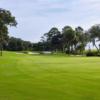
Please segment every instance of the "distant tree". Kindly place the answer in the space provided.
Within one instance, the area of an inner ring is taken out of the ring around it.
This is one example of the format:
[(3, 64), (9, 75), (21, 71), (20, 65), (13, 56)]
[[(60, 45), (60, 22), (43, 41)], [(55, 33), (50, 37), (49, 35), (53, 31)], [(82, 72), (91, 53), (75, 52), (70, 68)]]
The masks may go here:
[(51, 41), (52, 47), (55, 52), (58, 51), (62, 51), (62, 34), (60, 33), (58, 34), (54, 36), (53, 36)]
[(11, 13), (10, 12), (10, 11), (3, 9), (0, 8), (0, 47), (1, 53), (0, 54), (2, 57), (3, 43), (7, 40), (8, 36), (8, 26), (16, 26), (17, 24), (17, 23), (14, 16), (13, 17)]
[(33, 48), (33, 43), (29, 42), (30, 41), (25, 41), (19, 38), (10, 37), (8, 41), (8, 45), (7, 48), (8, 46), (7, 50), (14, 51), (29, 51), (27, 50), (31, 51)]
[(90, 37), (90, 38), (93, 44), (96, 48), (99, 53), (100, 51), (100, 50), (98, 46), (96, 45), (96, 41), (100, 41), (100, 24), (98, 24), (93, 26), (89, 29), (88, 33), (89, 31)]
[(73, 28), (69, 26), (65, 26), (62, 30), (62, 32), (63, 38), (62, 36), (63, 44), (63, 49), (64, 53), (66, 48), (68, 50), (66, 50), (69, 54), (71, 51), (71, 47), (73, 43), (75, 37), (75, 33), (73, 29), (71, 29)]
[(45, 42), (47, 42), (49, 46), (51, 49), (51, 51), (54, 51), (58, 49), (60, 47), (58, 47), (61, 40), (61, 34), (59, 30), (55, 27), (51, 28), (49, 32), (45, 33), (43, 37), (42, 36), (42, 41)]
[(39, 42), (37, 43), (33, 43), (33, 51), (39, 51), (39, 52), (44, 50), (44, 46), (43, 42)]
[(12, 37), (10, 39), (9, 37), (8, 46), (8, 50), (13, 51), (22, 51), (23, 49), (23, 41), (21, 39)]
[(33, 43), (32, 43), (29, 41), (23, 41), (22, 46), (23, 44), (23, 50), (28, 51), (26, 50), (32, 51), (33, 49)]
[(8, 47), (7, 49), (11, 51), (17, 51), (17, 39), (13, 37), (9, 38), (8, 44), (7, 48)]
[(88, 41), (87, 40), (87, 34), (85, 33), (83, 28), (79, 26), (80, 27), (75, 28), (75, 37), (74, 41), (75, 51), (80, 50), (78, 51), (83, 52), (85, 49), (85, 47)]

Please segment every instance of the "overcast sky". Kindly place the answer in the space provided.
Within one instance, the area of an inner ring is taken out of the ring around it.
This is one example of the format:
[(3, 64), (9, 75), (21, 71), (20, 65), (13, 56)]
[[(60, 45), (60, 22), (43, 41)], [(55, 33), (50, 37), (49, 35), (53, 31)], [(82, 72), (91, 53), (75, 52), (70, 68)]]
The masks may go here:
[(81, 26), (85, 29), (87, 29), (91, 26), (95, 24), (96, 24), (100, 23), (100, 0), (0, 0), (0, 8), (3, 8), (11, 11), (14, 16), (16, 16), (16, 21), (17, 19), (18, 24), (17, 28), (10, 28), (10, 36), (13, 36), (21, 38), (25, 40), (29, 40), (30, 41), (35, 42), (39, 41), (41, 36), (45, 33), (48, 32), (51, 27), (58, 27), (60, 31), (66, 25), (71, 25), (72, 27), (76, 27), (80, 25)]

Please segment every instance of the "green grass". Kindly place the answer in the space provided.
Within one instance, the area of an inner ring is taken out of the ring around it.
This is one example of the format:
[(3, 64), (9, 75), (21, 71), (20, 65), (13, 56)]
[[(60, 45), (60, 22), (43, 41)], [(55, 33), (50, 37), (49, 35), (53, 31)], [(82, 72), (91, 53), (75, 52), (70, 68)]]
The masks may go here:
[(63, 55), (56, 56), (58, 55), (53, 56), (33, 55), (29, 55), (19, 54), (19, 55), (15, 53), (5, 52), (3, 56), (4, 57), (0, 57), (0, 100), (100, 100), (100, 58), (96, 57), (93, 58), (93, 57), (88, 58), (84, 57), (68, 57)]

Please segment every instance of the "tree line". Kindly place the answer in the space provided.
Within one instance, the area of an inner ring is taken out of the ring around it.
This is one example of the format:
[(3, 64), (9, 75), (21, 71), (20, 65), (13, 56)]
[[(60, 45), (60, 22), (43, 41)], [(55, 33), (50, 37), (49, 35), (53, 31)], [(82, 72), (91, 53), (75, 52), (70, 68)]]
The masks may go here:
[[(69, 54), (83, 54), (84, 51), (87, 44), (92, 43), (95, 48), (96, 48), (98, 53), (100, 52), (100, 43), (98, 47), (96, 41), (100, 41), (100, 24), (93, 25), (90, 29), (86, 30), (85, 30), (80, 26), (76, 27), (75, 29), (68, 25), (62, 28), (62, 31), (59, 31), (59, 29), (55, 27), (52, 28), (46, 33), (42, 36), (40, 41), (37, 43), (33, 43), (29, 41), (25, 41), (19, 38), (11, 37), (9, 37), (8, 33), (8, 26), (16, 26), (17, 24), (17, 22), (15, 18), (11, 13), (10, 11), (4, 9), (0, 9), (0, 44), (1, 56), (2, 54), (2, 50), (17, 51), (27, 51), (25, 50), (32, 51), (46, 51), (57, 52), (61, 52)], [(90, 51), (92, 50), (90, 49), (89, 49)]]
[[(49, 32), (45, 33), (41, 38), (40, 42), (36, 43), (33, 43), (29, 41), (25, 41), (19, 38), (9, 37), (6, 44), (6, 46), (4, 42), (3, 48), (6, 50), (15, 51), (44, 51), (59, 52), (59, 51), (64, 53), (71, 54), (83, 54), (84, 51), (87, 45), (87, 44), (91, 43), (94, 45), (97, 50), (97, 52), (100, 52), (100, 45), (97, 46), (96, 42), (99, 41), (100, 41), (100, 25), (99, 24), (92, 26), (89, 30), (85, 31), (82, 27), (79, 26), (74, 29), (70, 26), (66, 26), (62, 29), (61, 33), (58, 29), (59, 28), (54, 27), (49, 30)], [(89, 50), (91, 50), (90, 47)]]
[[(50, 29), (50, 31), (44, 34), (41, 38), (41, 42), (43, 45), (43, 50), (46, 50), (48, 47), (48, 50), (53, 51), (60, 51), (65, 52), (69, 54), (82, 54), (85, 49), (87, 45), (87, 44), (92, 43), (95, 47), (97, 50), (99, 54), (100, 50), (100, 43), (97, 47), (97, 41), (100, 41), (100, 24), (95, 24), (97, 25), (94, 25), (89, 29), (86, 31), (80, 26), (79, 26), (74, 29), (70, 26), (66, 26), (62, 29), (61, 33), (58, 29), (59, 28), (54, 27)], [(90, 48), (89, 50), (91, 50)]]

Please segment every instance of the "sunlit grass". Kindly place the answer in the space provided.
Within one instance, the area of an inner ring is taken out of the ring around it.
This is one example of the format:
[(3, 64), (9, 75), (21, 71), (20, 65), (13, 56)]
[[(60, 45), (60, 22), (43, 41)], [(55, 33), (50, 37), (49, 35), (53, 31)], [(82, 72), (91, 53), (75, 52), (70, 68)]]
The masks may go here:
[(100, 58), (98, 57), (89, 57), (91, 58), (83, 57), (69, 57), (62, 55), (63, 56), (51, 55), (47, 56), (43, 55), (31, 55), (19, 54), (19, 55), (13, 52), (4, 52), (3, 57), (0, 57), (0, 100), (100, 100)]

